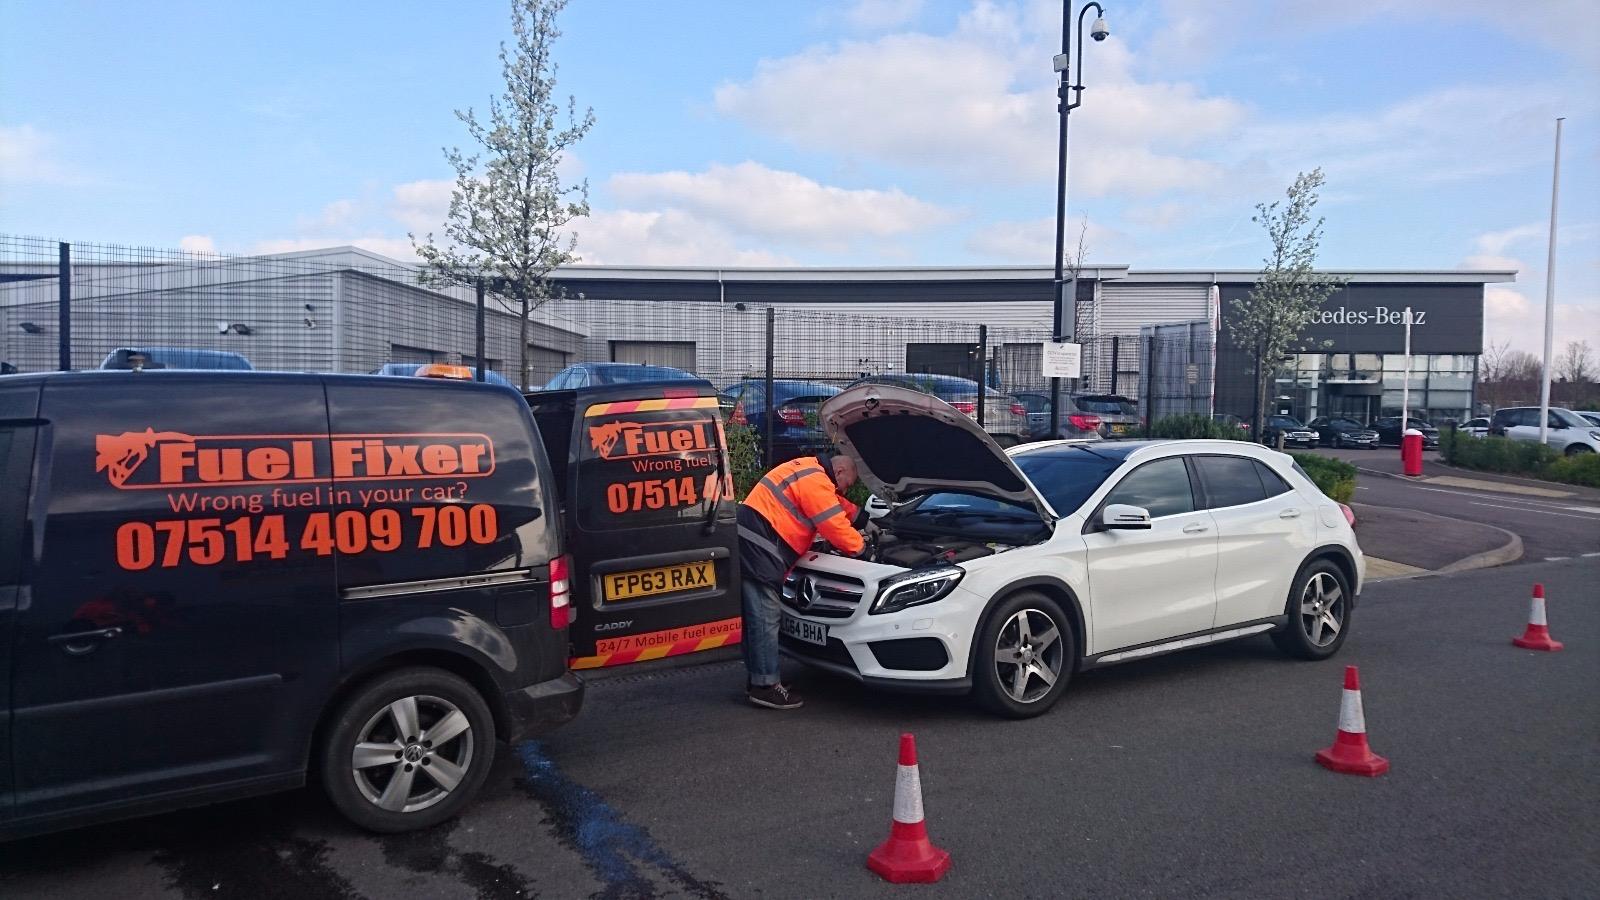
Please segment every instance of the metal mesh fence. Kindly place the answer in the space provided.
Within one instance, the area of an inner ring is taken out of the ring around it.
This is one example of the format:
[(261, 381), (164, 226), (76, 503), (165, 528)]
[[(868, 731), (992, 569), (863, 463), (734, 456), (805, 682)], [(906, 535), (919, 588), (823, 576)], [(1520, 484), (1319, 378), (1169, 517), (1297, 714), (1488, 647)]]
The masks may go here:
[[(137, 350), (159, 366), (215, 368), (248, 366), (261, 370), (364, 373), (392, 364), (477, 364), (476, 296), (471, 289), (426, 284), (417, 270), (350, 247), (283, 255), (233, 256), (104, 244), (60, 244), (54, 240), (0, 235), (0, 364), (8, 371), (32, 372), (118, 365), (118, 351)], [(766, 303), (599, 299), (569, 293), (534, 310), (527, 327), (527, 373), (519, 373), (518, 315), (490, 296), (483, 319), (484, 368), (534, 390), (576, 363), (668, 365), (703, 377), (722, 389), (747, 381), (807, 382), (842, 387), (866, 378), (927, 389), (982, 418), (991, 433), (1038, 438), (1048, 418), (1049, 380), (1042, 375), (1042, 343), (1050, 338), (1048, 305), (1041, 305), (1037, 325), (985, 324), (932, 304), (902, 304), (912, 315), (882, 315), (885, 304), (842, 302)], [(1214, 381), (1212, 336), (1202, 323), (1180, 323), (1126, 335), (1088, 334), (1082, 338), (1082, 378), (1062, 389), (1080, 398), (1062, 416), (1078, 412), (1148, 419), (1181, 412), (1209, 413)], [(1094, 315), (1079, 301), (1080, 335)], [(1127, 397), (1119, 407), (1091, 395)], [(595, 372), (595, 381), (628, 375)]]

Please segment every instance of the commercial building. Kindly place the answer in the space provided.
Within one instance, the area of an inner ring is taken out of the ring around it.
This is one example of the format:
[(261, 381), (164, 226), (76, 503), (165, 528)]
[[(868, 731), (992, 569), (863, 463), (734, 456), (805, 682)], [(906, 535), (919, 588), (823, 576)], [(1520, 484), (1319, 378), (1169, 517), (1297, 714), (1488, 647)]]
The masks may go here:
[[(874, 372), (921, 371), (981, 377), (1004, 392), (1042, 388), (1039, 344), (1050, 336), (1052, 273), (1047, 267), (751, 268), (586, 266), (560, 268), (554, 279), (557, 297), (538, 309), (528, 324), (529, 384), (539, 384), (566, 365), (581, 361), (649, 362), (691, 370), (720, 385), (766, 372), (769, 348), (778, 375), (842, 381)], [(473, 292), (426, 283), (414, 267), (349, 247), (256, 257), (216, 258), (173, 254), (153, 259), (76, 255), (72, 267), (72, 364), (92, 369), (115, 347), (153, 345), (235, 350), (263, 369), (369, 372), (385, 362), (476, 362)], [(1512, 271), (1335, 271), (1349, 283), (1327, 300), (1298, 353), (1279, 362), (1271, 406), (1305, 418), (1339, 413), (1364, 420), (1399, 410), (1404, 364), (1403, 309), (1413, 309), (1411, 407), (1435, 418), (1464, 417), (1473, 409), (1486, 284), (1515, 280)], [(1234, 304), (1250, 292), (1254, 271), (1150, 270), (1098, 264), (1077, 273), (1075, 320), (1085, 359), (1080, 389), (1150, 397), (1158, 374), (1179, 386), (1155, 410), (1212, 410), (1248, 416), (1254, 411), (1250, 355), (1235, 346), (1228, 331)], [(25, 372), (55, 368), (58, 354), (56, 265), (44, 260), (0, 260), (0, 360)], [(485, 319), (485, 365), (514, 379), (518, 356), (518, 316), (491, 301)]]

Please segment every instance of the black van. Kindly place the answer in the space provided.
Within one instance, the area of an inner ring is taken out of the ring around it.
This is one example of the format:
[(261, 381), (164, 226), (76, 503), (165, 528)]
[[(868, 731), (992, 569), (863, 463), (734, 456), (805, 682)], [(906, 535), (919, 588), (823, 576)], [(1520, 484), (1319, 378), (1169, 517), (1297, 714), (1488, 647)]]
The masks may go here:
[(649, 660), (731, 645), (742, 638), (735, 502), (717, 393), (709, 382), (697, 379), (615, 384), (527, 394), (554, 472), (573, 566), (572, 668), (581, 670)]
[(377, 832), (427, 827), (456, 813), (484, 783), (498, 740), (516, 741), (573, 718), (584, 687), (567, 669), (568, 579), (549, 466), (528, 408), (515, 390), (487, 385), (379, 377), (146, 371), (10, 376), (0, 379), (0, 835), (11, 836), (297, 787), (315, 773), (341, 813)]

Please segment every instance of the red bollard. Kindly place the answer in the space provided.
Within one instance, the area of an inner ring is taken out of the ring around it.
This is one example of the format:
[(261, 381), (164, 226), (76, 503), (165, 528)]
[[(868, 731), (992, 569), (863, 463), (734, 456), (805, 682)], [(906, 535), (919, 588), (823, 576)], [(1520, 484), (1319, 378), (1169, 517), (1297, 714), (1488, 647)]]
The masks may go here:
[(1401, 456), (1405, 476), (1417, 477), (1422, 475), (1423, 434), (1415, 429), (1407, 429), (1401, 440)]

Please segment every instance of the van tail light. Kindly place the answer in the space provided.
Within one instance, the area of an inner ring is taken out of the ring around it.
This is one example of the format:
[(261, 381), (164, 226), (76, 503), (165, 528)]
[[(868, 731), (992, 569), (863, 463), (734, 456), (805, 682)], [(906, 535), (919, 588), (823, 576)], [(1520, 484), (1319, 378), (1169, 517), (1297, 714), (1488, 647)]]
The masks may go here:
[(550, 560), (550, 623), (552, 628), (558, 630), (567, 628), (571, 621), (571, 591), (570, 587), (571, 561), (569, 556), (563, 555)]
[(958, 411), (971, 416), (976, 416), (977, 407), (975, 403), (966, 401), (953, 401), (949, 404)]
[(805, 417), (803, 411), (797, 408), (790, 406), (782, 406), (776, 411), (779, 418), (785, 425), (792, 426), (801, 426), (805, 425)]
[(1010, 405), (1010, 413), (1017, 416), (1026, 416), (1027, 412), (1026, 407), (1022, 404), (1018, 402), (1012, 402)]
[(661, 392), (663, 398), (676, 399), (699, 397), (699, 389), (691, 387), (664, 387)]
[(731, 417), (731, 421), (735, 424), (743, 426), (749, 424), (742, 401), (735, 403)]
[(1085, 414), (1069, 414), (1069, 421), (1076, 428), (1083, 431), (1095, 431), (1099, 429), (1101, 424), (1101, 420), (1098, 416)]

